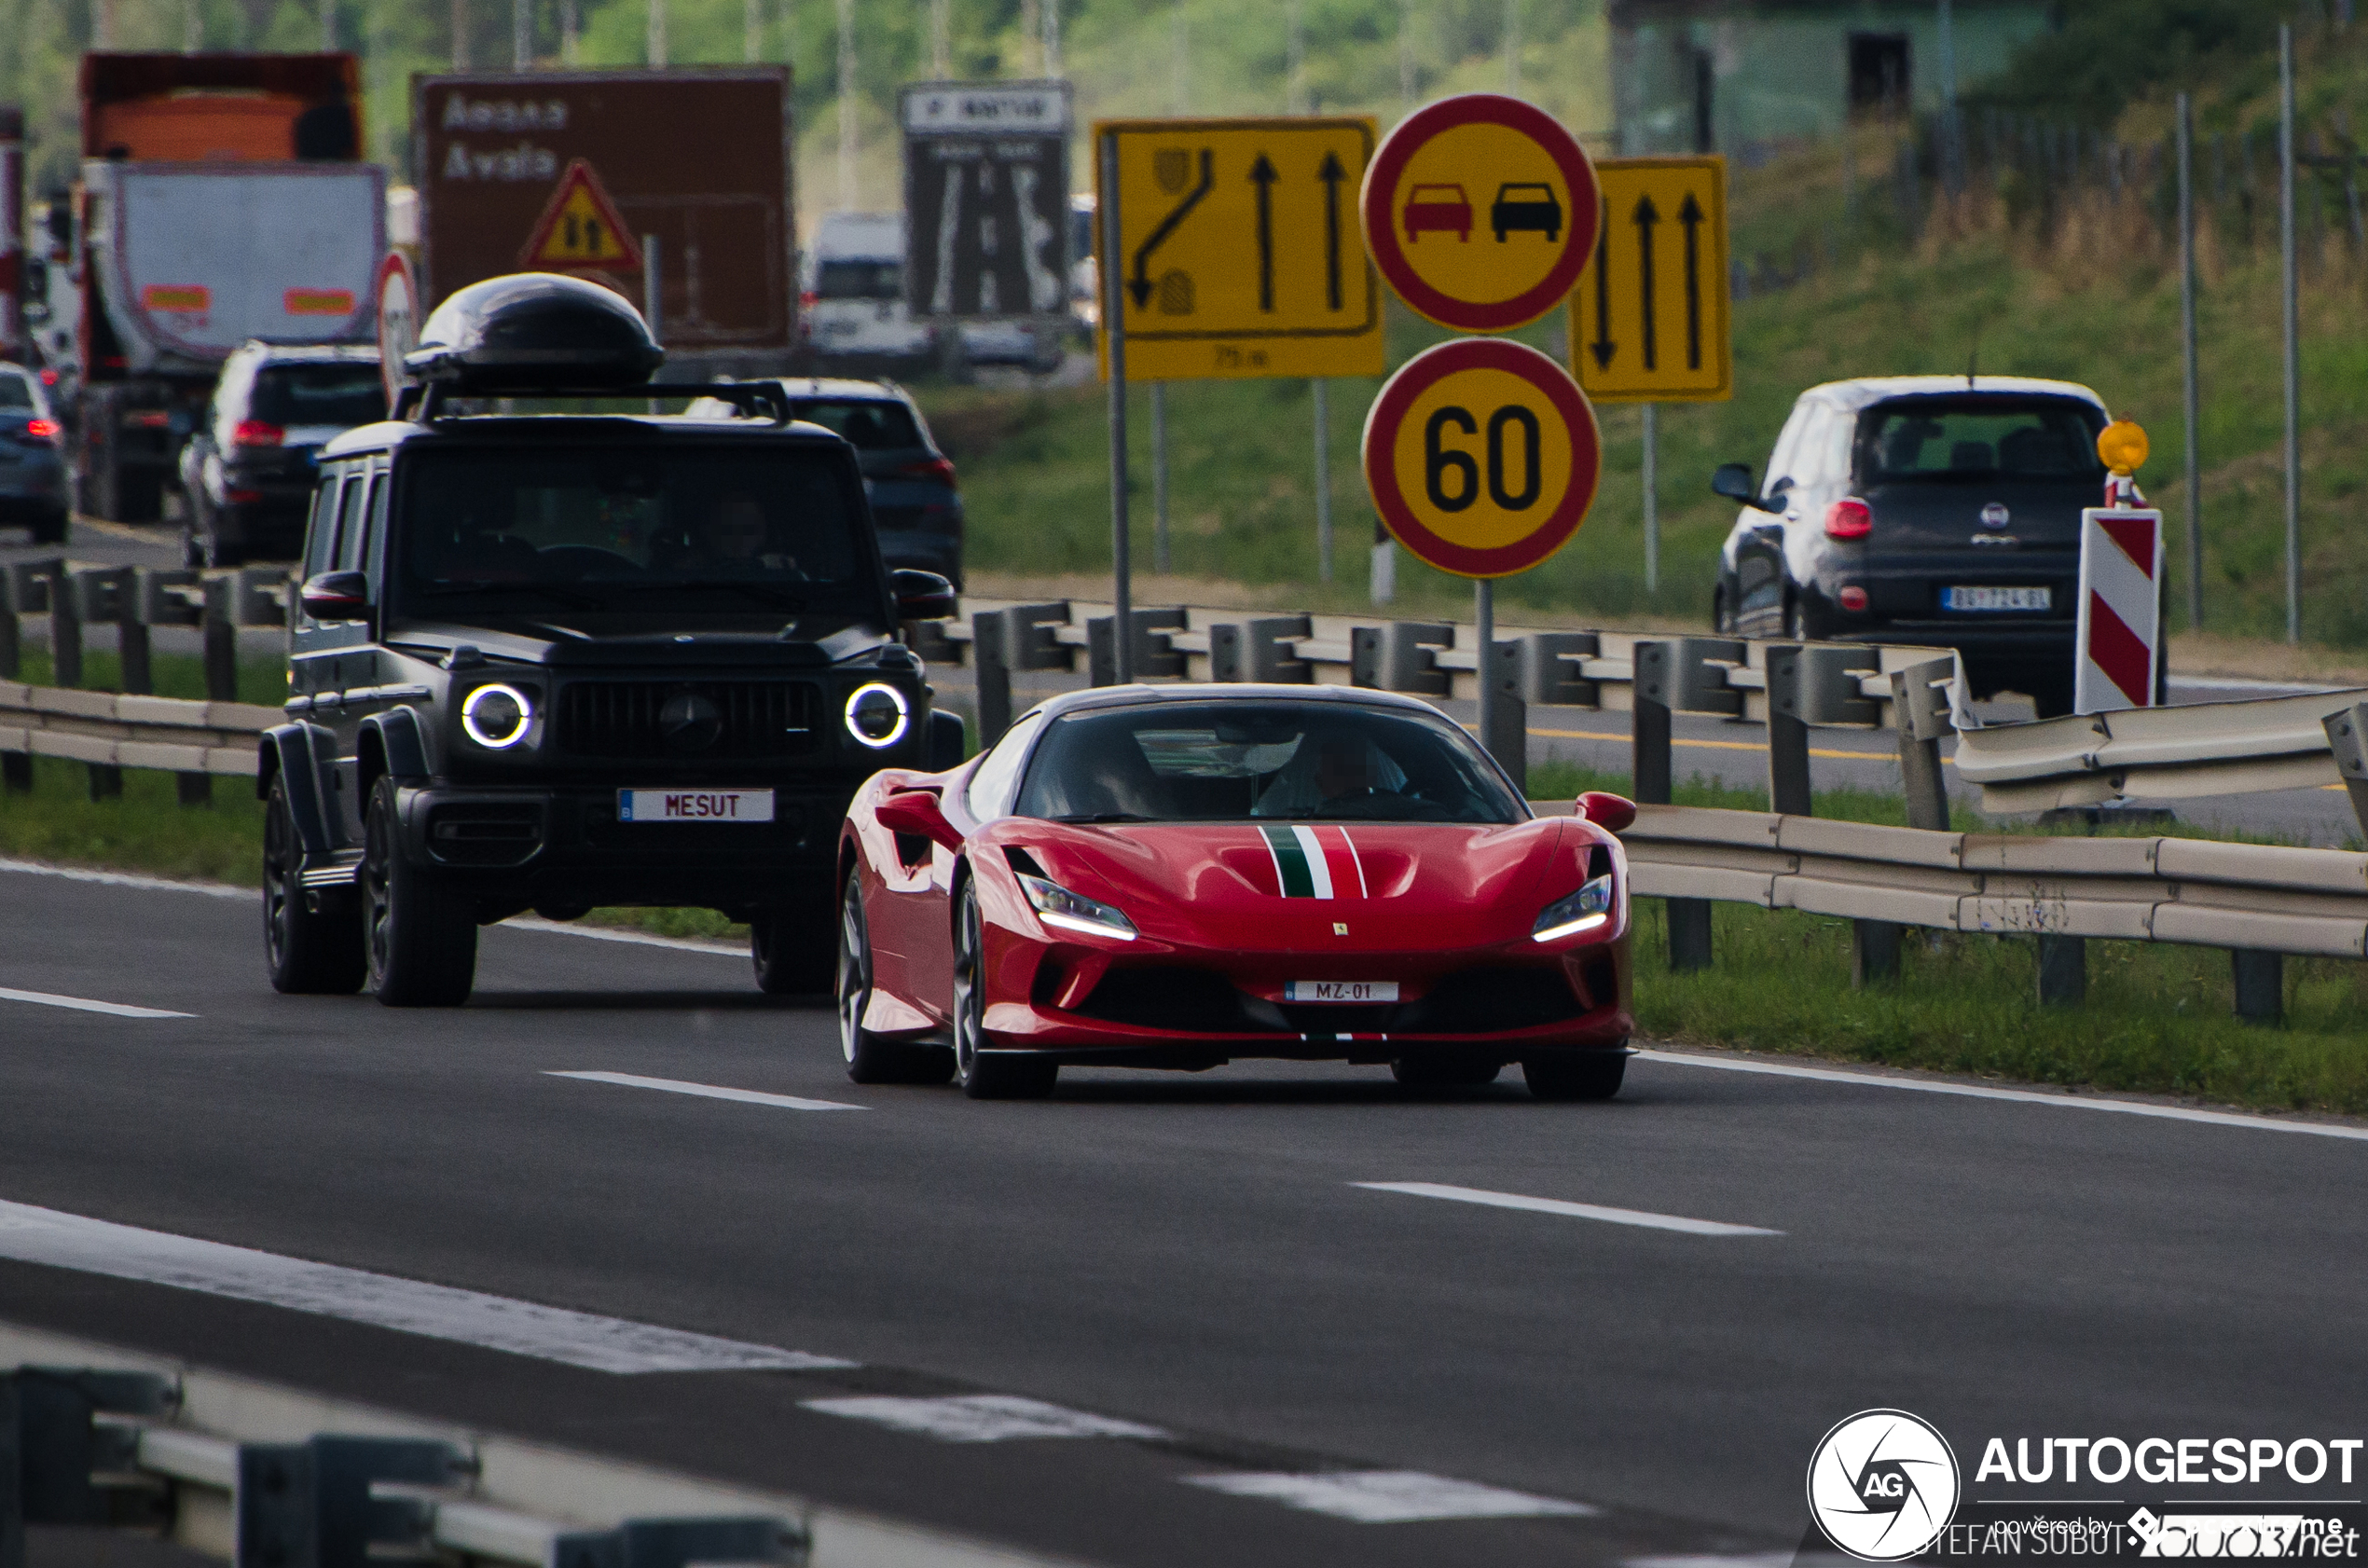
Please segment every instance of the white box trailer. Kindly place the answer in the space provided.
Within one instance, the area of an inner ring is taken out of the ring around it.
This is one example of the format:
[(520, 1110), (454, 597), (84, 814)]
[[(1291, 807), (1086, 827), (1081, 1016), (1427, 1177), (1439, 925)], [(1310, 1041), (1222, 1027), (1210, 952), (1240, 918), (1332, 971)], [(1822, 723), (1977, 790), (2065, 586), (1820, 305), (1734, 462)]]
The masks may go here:
[(147, 163), (92, 158), (84, 165), (84, 371), (77, 465), (85, 511), (126, 521), (158, 517), (166, 479), (223, 361), (243, 341), (310, 343), (371, 340), (375, 335), (375, 275), (386, 251), (386, 173), (378, 165), (335, 162)]

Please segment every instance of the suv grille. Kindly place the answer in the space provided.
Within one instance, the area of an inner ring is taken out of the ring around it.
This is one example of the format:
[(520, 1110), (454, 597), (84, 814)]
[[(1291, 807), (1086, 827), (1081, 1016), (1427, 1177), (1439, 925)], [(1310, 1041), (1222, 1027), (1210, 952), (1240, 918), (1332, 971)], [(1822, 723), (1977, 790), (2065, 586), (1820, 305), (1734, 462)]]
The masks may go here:
[[(816, 745), (819, 688), (804, 681), (578, 681), (562, 687), (558, 708), (558, 741), (561, 750), (574, 755), (624, 758), (771, 759), (804, 754)], [(669, 716), (668, 704), (677, 696), (695, 699)]]

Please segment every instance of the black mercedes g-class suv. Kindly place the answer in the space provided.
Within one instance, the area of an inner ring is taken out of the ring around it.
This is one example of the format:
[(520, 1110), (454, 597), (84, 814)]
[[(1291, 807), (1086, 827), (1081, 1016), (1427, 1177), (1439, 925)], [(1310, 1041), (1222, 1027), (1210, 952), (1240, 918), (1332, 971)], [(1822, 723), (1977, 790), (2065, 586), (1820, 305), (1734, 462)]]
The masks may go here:
[[(941, 576), (884, 569), (853, 449), (826, 429), (796, 422), (772, 385), (653, 383), (663, 354), (632, 306), (606, 288), (552, 274), (495, 278), (458, 292), (427, 320), (391, 420), (352, 430), (323, 448), (292, 626), (287, 721), (262, 737), (257, 784), (268, 805), (264, 899), (269, 978), (281, 992), (351, 992), (365, 983), (388, 1005), (458, 1005), (473, 988), (477, 928), (528, 910), (567, 920), (600, 904), (709, 906), (750, 924), (758, 984), (775, 993), (827, 990), (834, 954), (833, 855), (842, 814), (861, 781), (883, 765), (943, 770), (961, 758), (960, 719), (931, 710), (923, 665), (898, 639), (900, 623), (951, 614), (953, 591)], [(642, 413), (703, 396), (724, 399), (730, 418)], [(496, 399), (530, 400), (554, 413), (477, 412)]]

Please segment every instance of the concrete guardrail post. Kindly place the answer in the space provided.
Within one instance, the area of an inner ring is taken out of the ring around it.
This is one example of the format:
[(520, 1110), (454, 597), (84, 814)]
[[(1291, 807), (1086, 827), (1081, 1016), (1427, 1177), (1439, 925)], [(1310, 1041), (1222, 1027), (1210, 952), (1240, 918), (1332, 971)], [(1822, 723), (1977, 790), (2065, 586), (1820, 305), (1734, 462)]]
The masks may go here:
[(2079, 1006), (2086, 999), (2086, 938), (2042, 932), (2037, 939), (2037, 997), (2043, 1006)]
[(47, 581), (47, 603), (50, 616), (53, 683), (60, 688), (80, 688), (83, 678), (83, 640), (78, 601), (65, 562), (55, 559), (41, 563)]
[(1267, 683), (1312, 683), (1313, 667), (1298, 657), (1290, 640), (1311, 636), (1311, 621), (1307, 615), (1257, 618), (1237, 624), (1224, 623), (1211, 626), (1211, 677), (1213, 681)]
[[(1173, 648), (1165, 633), (1185, 628), (1190, 621), (1183, 606), (1131, 609), (1133, 671), (1136, 680), (1182, 676), (1186, 667), (1186, 655)], [(1099, 687), (1116, 684), (1116, 646), (1113, 616), (1092, 617), (1087, 624), (1090, 684)]]
[[(1639, 641), (1632, 646), (1632, 788), (1638, 804), (1669, 805), (1672, 792), (1672, 705), (1679, 691), (1673, 666), (1686, 640), (1675, 641)], [(1673, 973), (1710, 968), (1713, 956), (1712, 904), (1707, 899), (1666, 898), (1668, 961)]]
[[(21, 680), (22, 648), (21, 616), (46, 612), (54, 571), (62, 563), (48, 560), (15, 562), (5, 571), (7, 611), (0, 614), (0, 679)], [(0, 753), (0, 786), (19, 793), (31, 791), (34, 781), (33, 754), (29, 751)]]
[(1487, 734), (1480, 737), (1484, 747), (1508, 775), (1517, 790), (1526, 795), (1526, 760), (1527, 739), (1526, 708), (1522, 687), (1522, 647), (1518, 641), (1496, 641), (1483, 652), (1475, 678), (1494, 682)]
[[(1879, 704), (1862, 696), (1860, 673), (1879, 667), (1879, 655), (1865, 649), (1823, 645), (1780, 644), (1768, 649), (1766, 665), (1771, 809), (1783, 814), (1814, 815), (1809, 736), (1813, 726), (1839, 724), (1872, 725), (1880, 722)], [(1852, 928), (1852, 984), (1857, 987), (1898, 976), (1903, 933), (1896, 922), (1856, 918)]]
[(1779, 644), (1769, 647), (1766, 656), (1769, 796), (1770, 809), (1780, 815), (1813, 816), (1813, 802), (1809, 758), (1809, 727), (1802, 716), (1801, 681), (1802, 645)]
[[(137, 572), (137, 611), (144, 636), (147, 628), (157, 626), (200, 626), (203, 621), (204, 587), (201, 573), (190, 569), (143, 569)], [(175, 774), (177, 798), (183, 805), (210, 805), (212, 799), (212, 775), (201, 772)], [(214, 700), (235, 700), (235, 685), (230, 698)]]
[[(80, 569), (70, 573), (69, 591), (59, 598), (74, 603), (80, 625), (112, 624), (118, 633), (118, 689), (145, 695), (153, 692), (153, 675), (145, 627), (137, 626), (134, 568)], [(93, 801), (121, 797), (123, 787), (122, 770), (115, 764), (88, 763), (89, 794)]]
[(238, 673), (239, 584), (234, 576), (216, 576), (204, 580), (200, 617), (204, 682), (208, 701), (236, 701), (238, 694)]
[(2235, 1015), (2246, 1022), (2274, 1026), (2283, 1024), (2282, 954), (2275, 951), (2235, 949), (2231, 951)]
[(2347, 708), (2327, 716), (2322, 722), (2339, 773), (2347, 788), (2354, 813), (2363, 838), (2368, 838), (2368, 703), (2357, 703)]
[(1580, 677), (1576, 661), (1599, 655), (1600, 640), (1594, 633), (1535, 633), (1519, 640), (1521, 693), (1525, 704), (1536, 706), (1569, 706), (1591, 708), (1600, 707), (1600, 683)]
[(1451, 690), (1449, 673), (1436, 666), (1436, 653), (1453, 643), (1454, 626), (1442, 623), (1391, 622), (1379, 626), (1355, 627), (1352, 634), (1351, 683), (1357, 687), (1442, 697)]
[(1953, 730), (1948, 687), (1955, 673), (1954, 660), (1934, 660), (1892, 672), (1896, 731), (1907, 801), (1907, 825), (1930, 831), (1947, 831), (1949, 822), (1948, 796), (1939, 744)]

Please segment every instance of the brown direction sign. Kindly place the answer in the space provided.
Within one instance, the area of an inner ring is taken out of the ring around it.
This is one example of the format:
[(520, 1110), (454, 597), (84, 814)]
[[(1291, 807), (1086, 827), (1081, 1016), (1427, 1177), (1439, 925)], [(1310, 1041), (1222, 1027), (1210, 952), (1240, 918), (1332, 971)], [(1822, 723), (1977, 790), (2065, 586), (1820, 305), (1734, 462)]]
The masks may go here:
[(1595, 493), (1601, 468), (1600, 434), (1591, 408), (1569, 373), (1549, 356), (1507, 338), (1465, 338), (1435, 346), (1411, 360), (1385, 383), (1369, 413), (1362, 442), (1362, 463), (1377, 513), (1395, 538), (1418, 558), (1441, 571), (1468, 578), (1492, 579), (1528, 570), (1553, 555), (1580, 526)]
[(659, 241), (662, 334), (670, 351), (776, 358), (793, 347), (795, 324), (794, 222), (791, 190), (789, 73), (784, 67), (751, 66), (413, 76), (413, 122), (420, 139), (421, 311), (464, 285), (526, 267), (580, 274), (616, 287), (640, 301), (642, 238)]

